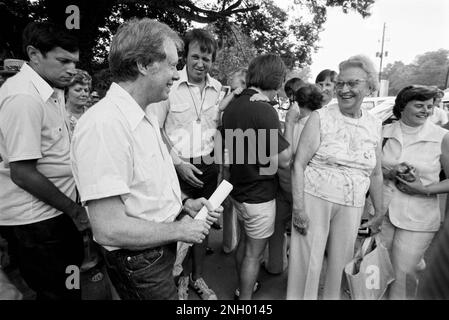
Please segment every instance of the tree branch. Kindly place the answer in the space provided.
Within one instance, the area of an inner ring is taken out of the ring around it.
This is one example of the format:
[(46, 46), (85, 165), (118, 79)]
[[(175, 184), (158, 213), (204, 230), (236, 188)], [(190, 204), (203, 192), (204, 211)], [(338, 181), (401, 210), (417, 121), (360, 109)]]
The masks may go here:
[(238, 0), (226, 7), (227, 0), (223, 2), (223, 6), (220, 11), (204, 9), (197, 6), (190, 0), (155, 1), (149, 0), (124, 0), (121, 2), (136, 3), (144, 5), (149, 5), (161, 9), (174, 13), (185, 19), (203, 23), (211, 23), (223, 18), (239, 13), (253, 11), (259, 9), (258, 5), (245, 8), (237, 9), (241, 4), (243, 0)]

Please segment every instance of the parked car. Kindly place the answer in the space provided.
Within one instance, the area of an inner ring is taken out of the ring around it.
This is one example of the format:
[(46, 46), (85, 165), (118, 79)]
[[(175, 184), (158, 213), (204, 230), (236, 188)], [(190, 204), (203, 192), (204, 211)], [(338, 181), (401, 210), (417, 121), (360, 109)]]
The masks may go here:
[(382, 97), (366, 97), (362, 103), (362, 108), (366, 110), (370, 110), (374, 108), (387, 101), (393, 101), (394, 104), (394, 101), (395, 97), (389, 96), (386, 96)]
[[(394, 102), (395, 97), (391, 96), (386, 96), (382, 97), (365, 97), (361, 107), (366, 110), (370, 110), (384, 102), (388, 100), (388, 101), (393, 100)], [(329, 103), (329, 105), (338, 103), (337, 102), (337, 98), (333, 98)]]
[(445, 94), (442, 99), (443, 107), (443, 109), (448, 110), (449, 110), (449, 90), (444, 92), (446, 93)]
[(382, 121), (382, 125), (384, 125), (396, 121), (397, 119), (393, 114), (393, 108), (395, 101), (395, 97), (386, 97), (389, 98), (385, 100), (368, 111), (374, 115)]
[[(362, 103), (362, 108), (369, 111), (372, 114), (379, 118), (382, 122), (384, 124), (390, 123), (397, 120), (394, 116), (392, 111), (395, 100), (395, 96), (385, 96), (383, 97), (366, 97)], [(337, 98), (333, 98), (329, 104), (337, 104)]]
[[(366, 97), (362, 103), (362, 108), (369, 111), (369, 112), (377, 117), (381, 120), (383, 125), (393, 122), (397, 120), (392, 111), (395, 100), (395, 96), (387, 96), (383, 97)], [(288, 110), (288, 104), (284, 103), (280, 109), (278, 104), (275, 107), (278, 113), (282, 128), (284, 127), (285, 117)], [(329, 105), (336, 104), (338, 99), (333, 98), (329, 103)], [(447, 101), (449, 106), (449, 95)]]

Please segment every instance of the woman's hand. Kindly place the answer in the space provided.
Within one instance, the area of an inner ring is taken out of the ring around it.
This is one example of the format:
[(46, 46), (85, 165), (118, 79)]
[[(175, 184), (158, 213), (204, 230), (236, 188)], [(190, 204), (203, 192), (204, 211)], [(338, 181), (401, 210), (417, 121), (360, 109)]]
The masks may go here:
[(232, 94), (235, 96), (239, 95), (243, 92), (244, 88), (241, 87), (237, 87), (237, 88), (233, 90)]
[(257, 101), (264, 101), (269, 102), (269, 98), (264, 95), (260, 93), (255, 93), (255, 94), (251, 96), (249, 100), (252, 102)]
[(429, 194), (427, 189), (422, 183), (421, 179), (417, 175), (415, 181), (411, 182), (408, 182), (398, 176), (396, 178), (397, 182), (396, 187), (402, 192), (412, 195), (425, 195)]
[(302, 210), (297, 209), (293, 209), (292, 216), (292, 223), (295, 229), (302, 235), (307, 235), (307, 233), (309, 226), (309, 218), (306, 213)]
[(391, 180), (395, 180), (395, 179), (399, 172), (403, 169), (404, 165), (408, 166), (412, 166), (406, 162), (402, 162), (402, 163), (394, 165), (393, 167), (383, 167), (384, 177), (386, 179)]
[(369, 228), (371, 229), (371, 233), (374, 234), (378, 233), (381, 231), (381, 227), (384, 217), (384, 215), (376, 212), (377, 213), (373, 216), (366, 222), (359, 227), (362, 229)]

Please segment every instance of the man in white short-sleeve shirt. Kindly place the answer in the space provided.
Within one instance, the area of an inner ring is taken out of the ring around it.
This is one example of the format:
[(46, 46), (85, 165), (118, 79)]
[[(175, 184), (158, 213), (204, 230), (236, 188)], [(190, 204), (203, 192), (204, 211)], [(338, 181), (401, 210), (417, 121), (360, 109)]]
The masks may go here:
[(157, 118), (145, 114), (145, 109), (148, 104), (166, 99), (174, 81), (179, 78), (176, 66), (178, 62), (177, 50), (183, 46), (177, 34), (166, 25), (149, 19), (131, 21), (122, 25), (112, 40), (109, 56), (109, 66), (115, 82), (111, 86), (106, 96), (87, 111), (77, 124), (72, 140), (72, 167), (82, 201), (88, 204), (89, 216), (95, 240), (103, 246), (108, 273), (121, 299), (178, 299), (173, 274), (173, 266), (176, 255), (176, 241), (191, 243), (201, 243), (209, 232), (210, 226), (217, 219), (222, 208), (209, 212), (208, 221), (191, 220), (204, 205), (211, 206), (205, 198), (195, 200), (182, 196), (172, 161), (161, 138)]
[(19, 73), (8, 79), (0, 89), (0, 184), (0, 230), (9, 243), (17, 245), (16, 255), (20, 271), (26, 282), (37, 293), (37, 299), (81, 299), (80, 289), (69, 290), (66, 286), (66, 268), (71, 265), (80, 266), (83, 259), (83, 245), (82, 238), (72, 219), (86, 214), (85, 209), (75, 202), (75, 184), (71, 170), (69, 150), (70, 146), (68, 130), (65, 121), (65, 108), (63, 88), (70, 83), (79, 54), (77, 40), (61, 27), (48, 23), (30, 23), (23, 32), (24, 49), (30, 61), (23, 65)]

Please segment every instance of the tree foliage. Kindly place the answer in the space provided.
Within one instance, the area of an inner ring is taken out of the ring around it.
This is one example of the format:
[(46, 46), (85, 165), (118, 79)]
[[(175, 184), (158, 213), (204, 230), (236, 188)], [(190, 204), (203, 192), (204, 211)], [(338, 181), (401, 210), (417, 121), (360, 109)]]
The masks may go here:
[(166, 23), (182, 34), (192, 26), (192, 22), (209, 24), (220, 39), (220, 48), (224, 48), (224, 52), (219, 53), (223, 60), (227, 59), (233, 64), (247, 63), (248, 59), (255, 54), (270, 52), (280, 54), (289, 68), (300, 68), (310, 63), (312, 53), (316, 50), (320, 32), (325, 21), (328, 7), (341, 7), (343, 12), (354, 11), (365, 17), (369, 15), (369, 7), (376, 0), (295, 0), (295, 6), (308, 11), (310, 19), (301, 18), (291, 19), (286, 11), (275, 5), (272, 0), (218, 0), (212, 1), (192, 0), (31, 0), (0, 0), (0, 25), (1, 29), (0, 48), (4, 48), (4, 53), (0, 52), (0, 57), (5, 56), (23, 57), (18, 36), (29, 21), (38, 20), (49, 20), (64, 26), (67, 15), (64, 11), (68, 5), (77, 5), (81, 13), (81, 29), (76, 31), (80, 40), (80, 67), (92, 72), (107, 67), (106, 58), (111, 35), (124, 20), (134, 16), (154, 18)]
[(412, 63), (407, 65), (399, 61), (387, 65), (383, 72), (384, 78), (389, 80), (389, 95), (396, 95), (403, 87), (414, 84), (436, 86), (444, 90), (447, 86), (446, 82), (449, 69), (449, 50), (441, 49), (439, 50), (425, 53), (421, 55), (418, 55)]

